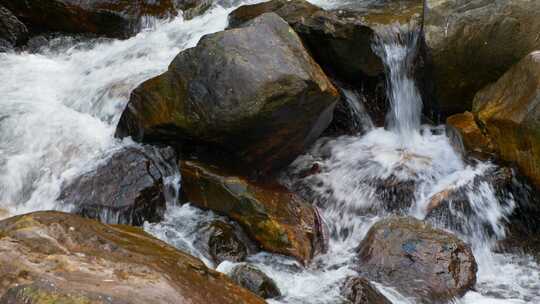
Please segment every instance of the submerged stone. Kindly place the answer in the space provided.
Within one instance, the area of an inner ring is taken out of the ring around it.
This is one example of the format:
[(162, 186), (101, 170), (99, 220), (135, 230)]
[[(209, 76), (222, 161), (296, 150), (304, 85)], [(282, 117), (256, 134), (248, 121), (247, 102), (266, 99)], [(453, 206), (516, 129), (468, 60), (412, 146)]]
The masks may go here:
[(248, 246), (244, 242), (244, 241), (236, 230), (234, 226), (223, 221), (216, 220), (211, 222), (200, 230), (201, 238), (199, 242), (205, 243), (202, 245), (209, 255), (213, 262), (217, 265), (224, 261), (237, 262), (244, 261), (248, 254)]

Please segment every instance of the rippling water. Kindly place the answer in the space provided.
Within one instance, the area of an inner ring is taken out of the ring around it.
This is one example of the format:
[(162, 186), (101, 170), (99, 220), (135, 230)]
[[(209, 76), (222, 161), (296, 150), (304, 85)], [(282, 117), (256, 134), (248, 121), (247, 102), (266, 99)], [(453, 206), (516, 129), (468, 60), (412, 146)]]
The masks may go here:
[[(0, 192), (0, 207), (16, 214), (39, 210), (66, 209), (57, 199), (61, 185), (95, 166), (97, 160), (105, 158), (121, 146), (134, 144), (128, 140), (120, 141), (113, 137), (115, 126), (132, 90), (143, 81), (164, 71), (177, 53), (196, 44), (203, 35), (225, 29), (228, 14), (232, 9), (218, 6), (203, 16), (184, 22), (181, 17), (167, 22), (153, 22), (151, 27), (126, 41), (102, 40), (81, 43), (53, 42), (55, 48), (46, 48), (37, 54), (0, 54)], [(336, 303), (342, 281), (346, 276), (356, 273), (351, 269), (354, 249), (372, 224), (389, 212), (379, 212), (375, 215), (358, 212), (367, 208), (379, 210), (382, 203), (374, 199), (373, 188), (367, 181), (393, 176), (404, 181), (413, 180), (417, 185), (412, 206), (404, 212), (422, 219), (426, 214), (426, 205), (432, 195), (445, 188), (462, 186), (495, 165), (485, 163), (465, 164), (440, 129), (427, 126), (421, 127), (417, 115), (421, 104), (413, 82), (397, 69), (402, 62), (397, 56), (395, 65), (387, 65), (403, 85), (392, 85), (395, 105), (409, 107), (394, 113), (394, 122), (408, 122), (389, 129), (375, 129), (362, 136), (347, 136), (329, 141), (323, 139), (292, 165), (291, 171), (300, 170), (316, 161), (321, 164), (322, 172), (302, 182), (321, 200), (329, 203), (320, 207), (333, 232), (328, 253), (317, 257), (309, 267), (304, 269), (291, 259), (263, 252), (248, 258), (275, 279), (285, 296), (273, 303)], [(460, 231), (460, 236), (472, 244), (479, 266), (477, 289), (455, 303), (540, 303), (540, 267), (532, 258), (523, 255), (495, 254), (490, 249), (494, 239), (504, 237), (504, 221), (513, 205), (494, 196), (492, 187), (487, 183), (467, 192), (477, 211), (475, 220), (493, 226), (494, 236), (475, 230)], [(217, 215), (186, 205), (169, 207), (164, 222), (145, 226), (147, 231), (204, 260), (210, 266), (214, 266), (192, 245), (196, 237), (194, 227), (202, 222), (214, 219)], [(394, 55), (405, 56), (413, 49), (409, 46), (382, 39), (380, 47), (388, 47), (382, 56)], [(388, 286), (376, 285), (395, 303), (413, 303)], [(311, 0), (316, 4), (331, 7), (344, 3), (336, 0)], [(225, 262), (217, 268), (226, 272), (232, 265)], [(261, 1), (235, 1), (236, 5)], [(294, 182), (285, 178), (284, 183)]]

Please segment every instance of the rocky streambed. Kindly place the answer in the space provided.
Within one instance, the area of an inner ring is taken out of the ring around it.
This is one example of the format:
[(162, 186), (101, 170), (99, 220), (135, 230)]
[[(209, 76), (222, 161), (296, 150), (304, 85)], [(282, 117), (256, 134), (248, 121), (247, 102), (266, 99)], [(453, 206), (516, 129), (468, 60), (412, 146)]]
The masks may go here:
[(301, 0), (243, 1), (79, 1), (57, 0), (23, 1), (0, 0), (0, 177), (0, 303), (490, 303), (540, 303), (539, 221), (540, 93), (539, 21), (540, 9), (536, 1), (305, 1)]

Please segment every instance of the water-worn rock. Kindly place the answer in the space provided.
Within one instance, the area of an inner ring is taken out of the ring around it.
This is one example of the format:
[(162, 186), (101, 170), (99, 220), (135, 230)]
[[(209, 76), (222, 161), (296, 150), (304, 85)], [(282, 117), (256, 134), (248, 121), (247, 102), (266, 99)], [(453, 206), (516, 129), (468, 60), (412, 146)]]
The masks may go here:
[(235, 166), (246, 174), (263, 175), (288, 164), (318, 138), (332, 119), (332, 112), (339, 95), (337, 91), (318, 65), (312, 59), (293, 30), (277, 14), (263, 14), (241, 28), (220, 32), (203, 37), (196, 47), (183, 51), (174, 59), (167, 72), (142, 84), (134, 91), (118, 125), (117, 136), (131, 136), (137, 140), (145, 142), (193, 142), (227, 152), (234, 157), (227, 158), (228, 166)]
[(489, 138), (478, 125), (474, 117), (474, 113), (469, 112), (462, 113), (453, 115), (447, 118), (447, 124), (458, 130), (461, 135), (463, 143), (467, 151), (472, 153), (474, 156), (478, 156), (481, 158), (487, 158), (493, 151), (493, 146)]
[(522, 173), (529, 177), (540, 190), (540, 51), (535, 51), (526, 56), (506, 73), (495, 83), (488, 86), (475, 95), (473, 111), (481, 127), (491, 140), (498, 155), (504, 160), (514, 162), (518, 165)]
[(445, 116), (470, 110), (475, 92), (488, 84), (497, 80), (509, 68), (533, 50), (540, 49), (540, 40), (537, 35), (540, 31), (540, 1), (532, 0), (503, 0), (499, 1), (485, 0), (426, 0), (425, 26), (424, 26), (426, 42), (433, 59), (434, 78), (440, 109)]
[(229, 275), (231, 279), (241, 286), (249, 290), (263, 298), (275, 298), (281, 296), (281, 293), (275, 282), (263, 272), (255, 266), (248, 264), (242, 264), (234, 267), (231, 271)]
[(28, 31), (25, 25), (15, 16), (6, 8), (0, 4), (0, 40), (3, 40), (6, 48), (9, 46), (14, 47), (20, 45), (25, 42), (28, 38)]
[[(384, 67), (380, 57), (373, 50), (372, 46), (375, 41), (377, 28), (393, 23), (411, 24), (410, 30), (418, 30), (421, 23), (422, 0), (361, 2), (370, 5), (355, 6), (353, 10), (345, 9), (326, 11), (303, 0), (273, 0), (257, 4), (242, 6), (231, 13), (229, 17), (229, 27), (234, 28), (261, 14), (268, 12), (275, 12), (288, 22), (299, 35), (314, 58), (328, 75), (342, 83), (358, 88), (362, 87), (362, 93), (365, 97), (367, 111), (371, 116), (377, 126), (383, 126), (388, 107), (388, 101), (386, 97), (384, 75)], [(431, 93), (429, 86), (425, 84), (424, 75), (426, 70), (423, 47), (417, 57), (413, 73), (418, 82), (420, 90), (427, 101)], [(340, 102), (340, 106), (335, 113), (337, 120), (345, 121), (341, 109), (345, 109), (347, 113), (347, 103)], [(424, 109), (426, 113), (432, 111), (429, 102)], [(336, 136), (336, 127), (343, 123), (339, 122), (337, 126), (332, 126), (332, 130)]]
[(256, 184), (241, 177), (229, 174), (220, 169), (192, 161), (183, 161), (180, 165), (182, 177), (182, 190), (186, 200), (201, 208), (209, 209), (233, 219), (240, 224), (245, 232), (265, 250), (295, 257), (302, 262), (307, 262), (317, 253), (324, 251), (325, 243), (322, 221), (316, 209), (283, 187), (276, 185), (269, 186)]
[(394, 287), (405, 295), (414, 297), (422, 303), (428, 303), (446, 300), (456, 296), (460, 296), (475, 286), (477, 265), (470, 247), (456, 237), (446, 232), (436, 229), (421, 221), (411, 218), (394, 218), (385, 219), (378, 222), (372, 227), (358, 248), (358, 270), (368, 278)]
[(152, 17), (163, 18), (175, 16), (179, 9), (192, 10), (204, 5), (206, 1), (163, 0), (159, 1), (147, 0), (136, 0), (132, 1), (120, 0), (29, 0), (22, 1), (18, 0), (0, 0), (0, 4), (7, 7), (35, 33), (55, 31), (73, 33), (85, 33), (116, 38), (126, 38), (134, 34), (140, 29), (145, 17)]
[(211, 222), (201, 229), (200, 233), (201, 235), (199, 242), (204, 242), (203, 247), (208, 253), (213, 262), (217, 265), (224, 261), (237, 262), (243, 261), (248, 256), (248, 249), (241, 238), (236, 232), (235, 227), (228, 223), (216, 220)]
[(32, 304), (55, 303), (139, 304), (154, 303), (191, 303), (195, 304), (212, 303), (265, 303), (262, 299), (235, 284), (225, 276), (206, 267), (201, 261), (178, 250), (150, 236), (137, 228), (125, 226), (110, 226), (74, 215), (56, 212), (37, 212), (0, 221), (0, 303), (27, 303)]
[(164, 178), (174, 173), (175, 167), (175, 152), (169, 148), (160, 149), (149, 146), (143, 147), (129, 147), (116, 152), (109, 158), (101, 163), (93, 170), (82, 175), (64, 187), (59, 198), (66, 204), (72, 204), (75, 208), (74, 212), (86, 217), (100, 220), (105, 223), (116, 224), (142, 225), (145, 221), (156, 222), (162, 219), (166, 206), (166, 185), (164, 185)]
[(363, 22), (362, 17), (354, 14), (341, 16), (336, 12), (328, 12), (303, 0), (273, 0), (263, 3), (243, 6), (232, 12), (229, 17), (229, 27), (236, 27), (262, 14), (269, 12), (275, 12), (291, 25), (299, 35), (318, 63), (324, 68), (326, 72), (353, 83), (358, 83), (362, 76), (374, 76), (382, 74), (384, 69), (381, 60), (372, 50), (371, 43), (375, 32)]
[(342, 293), (344, 297), (348, 300), (350, 304), (393, 304), (389, 300), (376, 289), (367, 279), (360, 277), (349, 277), (345, 282), (342, 288)]

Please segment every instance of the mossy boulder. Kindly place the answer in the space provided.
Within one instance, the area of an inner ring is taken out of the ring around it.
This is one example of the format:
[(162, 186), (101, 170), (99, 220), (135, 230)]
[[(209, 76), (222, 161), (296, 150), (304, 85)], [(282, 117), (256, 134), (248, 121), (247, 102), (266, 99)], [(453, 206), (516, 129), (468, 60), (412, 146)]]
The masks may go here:
[(476, 280), (477, 263), (469, 246), (450, 233), (434, 228), (430, 225), (416, 219), (408, 217), (392, 217), (377, 222), (368, 232), (365, 238), (358, 247), (358, 270), (369, 279), (380, 282), (386, 285), (392, 286), (405, 295), (416, 298), (419, 303), (436, 303), (460, 296), (475, 286)]
[(518, 165), (522, 173), (528, 176), (540, 189), (540, 51), (534, 51), (526, 56), (501, 77), (496, 83), (489, 85), (475, 95), (473, 112), (480, 127), (487, 135), (493, 144), (495, 150), (503, 160), (514, 162)]
[(182, 189), (185, 199), (196, 206), (214, 211), (220, 214), (227, 216), (241, 225), (246, 234), (258, 243), (262, 249), (267, 251), (295, 257), (302, 262), (308, 262), (315, 254), (324, 251), (325, 243), (322, 220), (316, 209), (280, 185), (265, 185), (252, 182), (242, 177), (231, 174), (219, 168), (192, 161), (183, 161), (180, 165), (182, 176)]
[(251, 175), (265, 175), (287, 165), (316, 140), (332, 120), (332, 112), (339, 97), (337, 90), (304, 48), (296, 33), (278, 15), (270, 13), (262, 15), (241, 28), (220, 32), (203, 37), (196, 47), (181, 52), (170, 65), (167, 72), (144, 83), (135, 90), (120, 120), (116, 134), (120, 137), (131, 136), (136, 140), (146, 142), (167, 142), (190, 147), (194, 145), (211, 146), (230, 155), (227, 164)]
[(79, 176), (64, 186), (59, 198), (64, 204), (73, 206), (73, 212), (85, 217), (96, 219), (108, 224), (121, 224), (141, 226), (145, 221), (156, 222), (162, 220), (166, 207), (166, 194), (168, 190), (165, 182), (166, 178), (178, 172), (176, 164), (176, 153), (170, 148), (159, 149), (151, 146), (133, 147), (123, 148), (99, 163), (96, 168)]
[(504, 0), (500, 1), (482, 0), (427, 0), (424, 26), (426, 43), (432, 57), (433, 65), (433, 78), (436, 88), (436, 98), (438, 99), (441, 113), (445, 116), (471, 110), (474, 94), (488, 84), (496, 81), (512, 66), (533, 50), (540, 49), (540, 40), (538, 36), (540, 29), (540, 2), (533, 0)]
[(262, 299), (235, 284), (225, 276), (206, 267), (201, 261), (178, 250), (150, 236), (137, 228), (126, 226), (111, 226), (70, 214), (55, 212), (37, 212), (0, 221), (0, 303), (26, 303), (37, 304), (60, 303), (72, 304), (95, 303), (135, 304), (144, 303), (265, 303)]
[(190, 1), (162, 0), (158, 1), (148, 0), (29, 0), (22, 1), (18, 0), (1, 0), (0, 4), (8, 8), (35, 33), (50, 32), (82, 33), (115, 38), (126, 38), (137, 33), (146, 17), (166, 18), (176, 16), (179, 10), (191, 11), (195, 9), (209, 1)]

